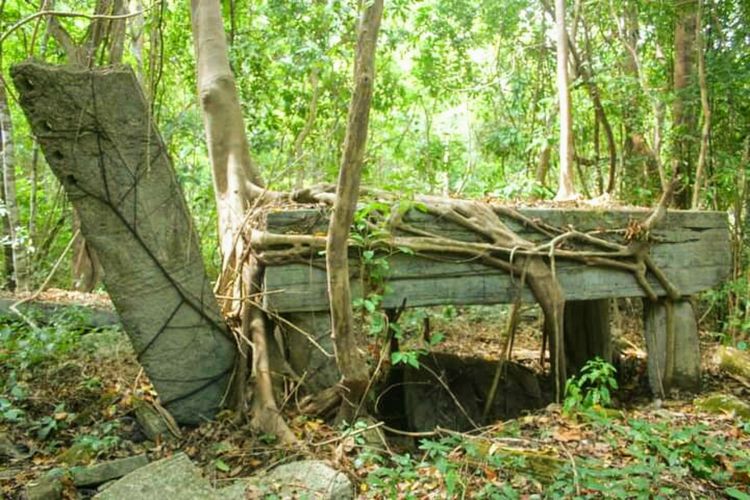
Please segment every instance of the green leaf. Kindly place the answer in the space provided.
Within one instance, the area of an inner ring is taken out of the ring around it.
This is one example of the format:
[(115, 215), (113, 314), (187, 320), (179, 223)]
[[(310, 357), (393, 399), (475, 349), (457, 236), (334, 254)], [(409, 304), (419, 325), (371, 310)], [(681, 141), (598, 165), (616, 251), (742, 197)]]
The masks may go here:
[(725, 494), (730, 497), (740, 500), (750, 500), (750, 494), (743, 492), (736, 488), (730, 487), (725, 490)]
[(220, 459), (217, 459), (214, 461), (214, 465), (216, 469), (222, 472), (229, 472), (230, 470), (230, 466)]
[(428, 343), (431, 347), (433, 347), (439, 344), (443, 341), (445, 337), (443, 333), (439, 332), (434, 332), (431, 336)]

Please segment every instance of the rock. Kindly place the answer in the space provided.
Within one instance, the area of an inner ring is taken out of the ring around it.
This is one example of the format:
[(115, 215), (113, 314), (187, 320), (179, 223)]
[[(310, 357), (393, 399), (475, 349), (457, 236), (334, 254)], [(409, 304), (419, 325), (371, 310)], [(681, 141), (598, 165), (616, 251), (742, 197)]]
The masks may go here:
[(738, 376), (750, 381), (750, 352), (743, 351), (732, 347), (720, 346), (716, 351), (714, 357), (714, 361), (720, 369), (733, 375)]
[(252, 494), (252, 497), (272, 494), (282, 498), (308, 498), (339, 500), (354, 499), (354, 489), (353, 485), (347, 476), (341, 472), (334, 469), (324, 462), (315, 460), (304, 460), (283, 465), (271, 470), (268, 474), (250, 479), (248, 495)]
[(49, 476), (44, 476), (28, 484), (26, 490), (26, 496), (27, 500), (55, 500), (62, 499), (63, 489), (63, 484), (60, 478)]
[(75, 467), (70, 471), (75, 485), (80, 487), (97, 485), (108, 481), (122, 477), (148, 464), (148, 458), (144, 455), (139, 455), (130, 457), (108, 461), (87, 467)]
[(231, 485), (222, 489), (214, 489), (208, 481), (200, 475), (200, 471), (184, 453), (178, 453), (172, 457), (153, 462), (112, 483), (93, 497), (98, 500), (191, 500), (195, 499), (208, 500), (243, 500), (247, 498), (261, 498), (267, 494), (275, 494), (280, 498), (350, 499), (354, 498), (354, 488), (347, 476), (320, 461), (304, 461), (287, 464), (276, 468), (264, 475), (238, 481)]
[[(674, 389), (695, 393), (699, 391), (701, 379), (700, 352), (696, 316), (692, 305), (687, 299), (671, 302), (667, 299), (660, 299), (657, 303), (644, 299), (644, 333), (648, 355), (647, 360), (649, 381), (653, 394), (658, 397), (666, 397)], [(668, 319), (670, 307), (672, 316), (673, 345), (668, 345)], [(669, 373), (668, 360), (671, 360), (671, 373)]]
[(57, 459), (59, 463), (69, 466), (83, 465), (89, 463), (94, 457), (89, 447), (85, 445), (77, 443), (72, 445), (66, 450), (58, 455)]
[(184, 453), (178, 453), (171, 457), (154, 462), (140, 468), (120, 479), (93, 498), (101, 500), (127, 500), (131, 499), (148, 500), (178, 500), (203, 499), (210, 500), (222, 498), (206, 479), (200, 476), (199, 470)]
[(713, 393), (694, 400), (694, 405), (705, 412), (717, 414), (733, 413), (743, 419), (750, 421), (750, 404), (733, 395), (717, 393)]
[[(179, 424), (199, 424), (212, 417), (220, 410), (231, 379), (236, 358), (236, 345), (224, 322), (201, 256), (198, 236), (165, 145), (152, 120), (149, 106), (132, 71), (126, 68), (86, 69), (26, 62), (15, 65), (12, 70), (21, 105), (53, 172), (60, 180), (79, 216), (81, 234), (96, 252), (104, 270), (103, 279), (108, 293), (142, 365), (165, 406)], [(93, 138), (79, 130), (110, 131)]]
[(315, 313), (289, 313), (283, 317), (297, 328), (294, 328), (282, 322), (282, 329), (285, 339), (285, 347), (288, 354), (288, 362), (292, 370), (301, 376), (304, 372), (303, 386), (309, 394), (315, 394), (337, 384), (341, 377), (334, 358), (326, 355), (310, 341), (311, 337), (323, 349), (329, 353), (333, 353), (333, 341), (331, 337), (331, 326), (328, 311)]
[(167, 424), (157, 410), (147, 403), (142, 401), (135, 406), (135, 417), (145, 436), (152, 441), (170, 439), (172, 435)]

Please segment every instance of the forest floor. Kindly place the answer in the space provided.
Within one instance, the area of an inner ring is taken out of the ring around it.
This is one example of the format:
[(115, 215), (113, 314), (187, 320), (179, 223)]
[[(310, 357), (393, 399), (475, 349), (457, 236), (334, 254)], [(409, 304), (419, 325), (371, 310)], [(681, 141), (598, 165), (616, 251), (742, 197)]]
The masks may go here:
[[(52, 469), (144, 454), (152, 461), (183, 450), (217, 487), (300, 457), (325, 460), (349, 475), (363, 498), (409, 498), (482, 497), (490, 498), (579, 497), (681, 497), (750, 498), (750, 414), (742, 417), (733, 412), (706, 413), (695, 408), (693, 395), (676, 395), (668, 401), (654, 401), (648, 393), (637, 309), (626, 302), (614, 326), (622, 351), (618, 384), (610, 407), (591, 406), (568, 409), (553, 404), (520, 417), (464, 433), (442, 429), (418, 436), (390, 435), (384, 445), (375, 446), (367, 436), (378, 424), (360, 424), (344, 429), (296, 413), (289, 404), (287, 417), (301, 444), (291, 449), (276, 444), (273, 436), (256, 434), (246, 425), (237, 425), (229, 413), (220, 414), (216, 421), (182, 431), (181, 438), (148, 440), (133, 417), (136, 406), (156, 400), (156, 395), (140, 369), (124, 334), (118, 326), (87, 328), (90, 307), (108, 308), (106, 297), (53, 292), (43, 300), (80, 306), (62, 308), (52, 314), (29, 310), (26, 321), (7, 313), (0, 316), (0, 491), (8, 498), (19, 498), (29, 482)], [(500, 358), (499, 332), (504, 328), (503, 312), (498, 308), (429, 310), (434, 331), (445, 336), (436, 349), (455, 354), (492, 359)], [(717, 338), (704, 331), (704, 392), (720, 391), (750, 402), (750, 387), (717, 371), (710, 362)], [(538, 316), (531, 308), (525, 312), (512, 359), (539, 371)], [(97, 492), (66, 484), (65, 498), (88, 497)]]

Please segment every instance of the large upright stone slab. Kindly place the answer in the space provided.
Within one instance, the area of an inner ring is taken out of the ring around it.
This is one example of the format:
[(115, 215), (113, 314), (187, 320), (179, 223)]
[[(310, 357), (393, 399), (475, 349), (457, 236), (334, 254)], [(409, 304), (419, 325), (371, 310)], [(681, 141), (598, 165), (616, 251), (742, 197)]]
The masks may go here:
[(667, 298), (656, 302), (644, 300), (644, 334), (646, 342), (649, 383), (654, 394), (661, 397), (667, 396), (672, 388), (692, 392), (698, 392), (701, 384), (701, 359), (696, 316), (692, 304), (686, 299), (670, 302)]
[(294, 327), (282, 323), (285, 338), (288, 363), (297, 375), (303, 377), (304, 385), (308, 392), (316, 393), (337, 384), (341, 377), (333, 355), (334, 349), (333, 340), (331, 336), (331, 323), (328, 311), (314, 313), (291, 313), (284, 316)]
[(235, 344), (225, 328), (202, 261), (198, 237), (161, 137), (151, 122), (149, 107), (132, 72), (126, 68), (89, 70), (45, 65), (27, 62), (14, 66), (11, 71), (23, 109), (53, 171), (61, 182), (80, 217), (82, 233), (100, 256), (107, 290), (145, 370), (158, 392), (163, 404), (180, 423), (196, 423), (215, 414), (226, 392), (235, 359)]

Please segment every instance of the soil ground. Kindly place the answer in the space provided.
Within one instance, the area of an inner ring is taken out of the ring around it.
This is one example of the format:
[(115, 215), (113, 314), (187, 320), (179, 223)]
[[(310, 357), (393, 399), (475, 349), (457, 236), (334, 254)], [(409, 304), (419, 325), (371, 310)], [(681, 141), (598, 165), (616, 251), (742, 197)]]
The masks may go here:
[[(691, 395), (676, 394), (670, 401), (654, 401), (648, 393), (638, 305), (622, 301), (614, 327), (622, 351), (619, 364), (619, 386), (607, 425), (564, 415), (557, 405), (463, 435), (445, 430), (426, 435), (390, 435), (380, 458), (374, 459), (364, 433), (344, 434), (323, 421), (294, 413), (293, 403), (284, 405), (291, 426), (301, 442), (294, 450), (277, 446), (272, 436), (254, 434), (247, 424), (238, 424), (229, 412), (219, 415), (217, 420), (193, 429), (184, 429), (179, 439), (148, 441), (133, 417), (135, 405), (154, 402), (157, 397), (137, 363), (124, 333), (116, 327), (82, 332), (73, 347), (63, 355), (49, 358), (26, 370), (0, 369), (6, 388), (13, 387), (24, 394), (0, 394), (0, 402), (13, 403), (24, 412), (21, 418), (9, 418), (0, 405), (0, 437), (13, 444), (18, 452), (10, 458), (0, 456), (0, 493), (9, 498), (19, 497), (27, 483), (54, 467), (82, 464), (145, 453), (153, 460), (171, 455), (179, 449), (187, 453), (217, 485), (306, 456), (327, 460), (351, 476), (363, 497), (440, 498), (450, 495), (449, 474), (431, 456), (422, 436), (444, 444), (443, 457), (458, 466), (464, 493), (474, 497), (491, 483), (523, 495), (542, 493), (549, 485), (521, 463), (499, 467), (487, 457), (509, 445), (533, 454), (540, 452), (572, 467), (575, 492), (596, 494), (595, 487), (583, 484), (584, 469), (591, 461), (614, 470), (636, 466), (643, 437), (652, 433), (674, 439), (669, 433), (678, 428), (701, 429), (698, 436), (687, 436), (688, 442), (728, 442), (740, 450), (750, 448), (750, 425), (730, 414), (709, 415), (695, 411)], [(507, 309), (500, 307), (435, 309), (404, 317), (404, 323), (418, 335), (425, 313), (430, 317), (430, 334), (445, 336), (435, 349), (464, 356), (498, 360)], [(690, 465), (672, 464), (659, 475), (659, 488), (681, 495), (689, 491), (699, 497), (723, 497), (728, 490), (719, 489), (713, 472), (720, 471), (740, 494), (750, 485), (750, 459), (745, 463), (702, 444), (704, 450), (713, 455), (712, 474), (699, 474)], [(512, 359), (539, 372), (540, 362), (539, 313), (532, 307), (523, 311)], [(709, 332), (704, 332), (704, 390), (718, 390), (750, 400), (750, 388), (711, 369), (710, 357), (715, 340)], [(106, 296), (51, 291), (35, 299), (71, 305), (104, 308), (110, 307)], [(406, 467), (405, 459), (416, 472), (413, 476), (402, 469), (399, 477), (390, 482), (385, 471)], [(96, 490), (77, 490), (68, 483), (66, 491), (67, 498), (92, 496)], [(670, 459), (660, 458), (658, 444), (644, 445), (648, 456), (653, 455), (664, 465)], [(651, 426), (645, 434), (631, 433), (635, 421)], [(481, 460), (474, 454), (478, 448), (486, 451)]]

